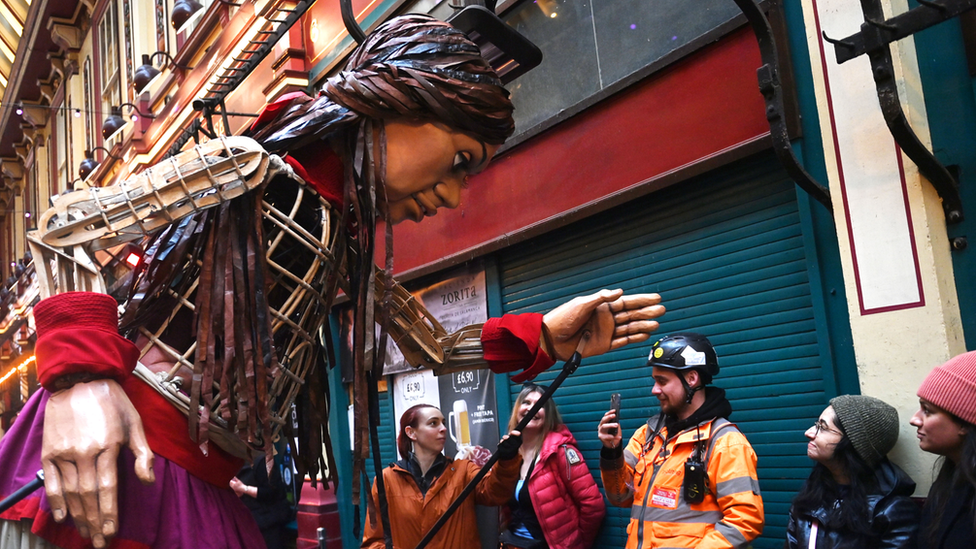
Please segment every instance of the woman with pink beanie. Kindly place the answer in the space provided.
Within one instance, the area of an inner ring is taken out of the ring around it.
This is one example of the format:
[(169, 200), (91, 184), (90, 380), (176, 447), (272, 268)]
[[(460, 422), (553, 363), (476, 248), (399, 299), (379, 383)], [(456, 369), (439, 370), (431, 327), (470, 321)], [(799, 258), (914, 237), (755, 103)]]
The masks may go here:
[(976, 506), (974, 502), (976, 491), (976, 350), (955, 357), (930, 372), (923, 382), (917, 393), (920, 398), (920, 409), (909, 422), (917, 428), (920, 449), (942, 456), (944, 460), (930, 491), (923, 512), (919, 536), (919, 549), (951, 549), (976, 546)]

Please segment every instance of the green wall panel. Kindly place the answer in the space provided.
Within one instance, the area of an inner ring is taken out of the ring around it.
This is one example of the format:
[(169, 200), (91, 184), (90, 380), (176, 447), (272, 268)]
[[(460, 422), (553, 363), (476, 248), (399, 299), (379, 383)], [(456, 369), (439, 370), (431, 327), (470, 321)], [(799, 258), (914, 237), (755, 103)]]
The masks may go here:
[[(947, 227), (948, 237), (967, 237), (969, 246), (965, 249), (951, 252), (958, 301), (967, 350), (976, 349), (976, 283), (972, 274), (976, 269), (976, 155), (972, 154), (976, 146), (976, 105), (973, 82), (968, 69), (963, 33), (960, 24), (960, 19), (956, 18), (920, 32), (914, 36), (933, 150), (937, 159), (945, 165), (958, 168), (959, 188), (963, 205), (964, 221)], [(918, 2), (910, 1), (910, 7), (918, 6)]]

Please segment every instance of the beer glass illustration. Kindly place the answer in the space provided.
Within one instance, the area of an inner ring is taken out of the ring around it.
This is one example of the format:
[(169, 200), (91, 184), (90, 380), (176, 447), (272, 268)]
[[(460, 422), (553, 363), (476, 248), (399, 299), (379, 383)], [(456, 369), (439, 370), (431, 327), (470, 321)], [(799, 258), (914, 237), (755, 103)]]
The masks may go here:
[(449, 435), (456, 445), (459, 452), (471, 445), (470, 432), (467, 405), (465, 400), (456, 400), (453, 404), (453, 409), (449, 414)]

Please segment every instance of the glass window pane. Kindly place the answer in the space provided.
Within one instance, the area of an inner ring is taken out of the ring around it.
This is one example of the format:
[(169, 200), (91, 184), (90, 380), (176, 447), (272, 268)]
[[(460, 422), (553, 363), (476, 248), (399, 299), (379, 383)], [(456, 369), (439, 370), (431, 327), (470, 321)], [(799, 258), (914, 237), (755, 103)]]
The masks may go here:
[(633, 0), (593, 0), (596, 32), (604, 87), (609, 85), (633, 73), (731, 19), (741, 13), (735, 3), (730, 0), (696, 0), (692, 2)]
[(542, 49), (544, 57), (541, 65), (507, 85), (515, 105), (516, 132), (520, 133), (553, 116), (569, 105), (575, 104), (601, 89), (594, 35), (593, 17), (591, 0), (537, 0), (522, 2), (502, 18)]

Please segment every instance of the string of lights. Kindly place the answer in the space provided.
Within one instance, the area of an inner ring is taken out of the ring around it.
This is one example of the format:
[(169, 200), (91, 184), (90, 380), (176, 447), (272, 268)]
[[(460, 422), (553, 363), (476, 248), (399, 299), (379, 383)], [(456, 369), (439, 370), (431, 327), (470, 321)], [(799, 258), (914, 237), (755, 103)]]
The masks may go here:
[(0, 376), (0, 386), (8, 379), (18, 372), (22, 373), (26, 373), (28, 365), (36, 360), (36, 355), (31, 355), (26, 359), (16, 366), (7, 371), (3, 376)]
[[(111, 115), (111, 108), (108, 112), (99, 110), (63, 106), (57, 107), (45, 105), (26, 104), (30, 108), (41, 108), (52, 112), (61, 111), (68, 113), (72, 113), (75, 117), (80, 117), (84, 113), (92, 114), (98, 116)], [(20, 102), (12, 103), (8, 103), (4, 104), (0, 103), (0, 109), (13, 109), (15, 113), (19, 116), (23, 115), (24, 104)]]

